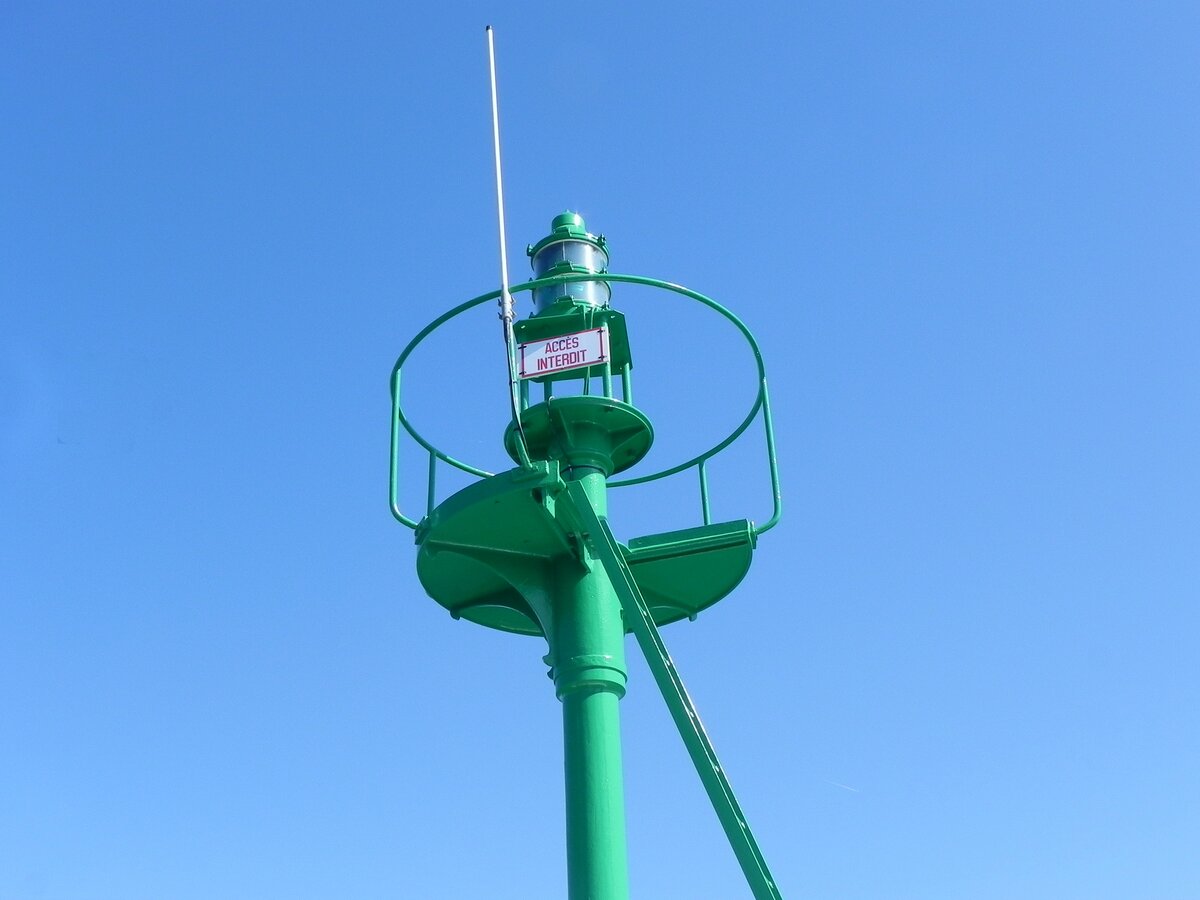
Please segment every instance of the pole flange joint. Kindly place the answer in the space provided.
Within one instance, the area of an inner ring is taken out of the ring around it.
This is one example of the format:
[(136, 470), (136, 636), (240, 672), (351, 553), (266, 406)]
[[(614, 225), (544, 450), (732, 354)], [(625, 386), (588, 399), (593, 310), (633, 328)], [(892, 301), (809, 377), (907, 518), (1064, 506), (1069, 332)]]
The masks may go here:
[(622, 663), (611, 654), (580, 654), (560, 661), (556, 657), (552, 672), (557, 696), (561, 700), (568, 694), (582, 691), (591, 692), (605, 691), (616, 694), (620, 699), (626, 693), (627, 673)]

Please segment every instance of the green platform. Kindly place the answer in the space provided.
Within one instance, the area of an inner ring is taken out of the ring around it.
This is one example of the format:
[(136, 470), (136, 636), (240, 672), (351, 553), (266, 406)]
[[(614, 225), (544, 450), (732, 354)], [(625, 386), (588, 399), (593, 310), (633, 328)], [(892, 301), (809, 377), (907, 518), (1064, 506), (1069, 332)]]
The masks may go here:
[[(536, 470), (514, 469), (473, 484), (448, 498), (423, 520), (416, 533), (418, 576), (427, 593), (456, 617), (504, 631), (535, 636), (543, 633), (529, 600), (536, 604), (548, 581), (547, 570), (565, 558), (579, 558), (576, 536), (582, 530), (564, 496), (565, 486), (555, 461), (536, 464)], [(620, 549), (658, 625), (693, 617), (734, 590), (749, 569), (755, 542), (753, 526), (745, 519), (636, 538)]]

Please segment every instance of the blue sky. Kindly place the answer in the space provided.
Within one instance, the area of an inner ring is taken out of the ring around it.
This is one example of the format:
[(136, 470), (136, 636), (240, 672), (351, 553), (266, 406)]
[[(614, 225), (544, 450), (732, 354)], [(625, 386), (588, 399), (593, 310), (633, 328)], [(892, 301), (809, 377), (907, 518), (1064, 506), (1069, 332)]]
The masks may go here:
[[(498, 285), (484, 23), (497, 27), (511, 265), (566, 207), (610, 238), (613, 269), (675, 280), (717, 297), (756, 331), (768, 361), (784, 481), (785, 513), (738, 592), (696, 620), (664, 632), (786, 896), (858, 898), (1183, 898), (1200, 896), (1200, 636), (1200, 293), (1199, 13), (1193, 4), (743, 4), (711, 11), (690, 5), (14, 3), (0, 17), (0, 898), (547, 898), (563, 896), (561, 722), (538, 643), (452, 621), (416, 582), (412, 538), (386, 511), (387, 371), (410, 336), (442, 310)], [(740, 874), (634, 646), (623, 716), (633, 896), (714, 900), (745, 895)], [(658, 462), (700, 447), (739, 419), (754, 387), (738, 341), (697, 307), (621, 289), (637, 362), (638, 400), (656, 424)], [(504, 390), (494, 315), (485, 309), (423, 357), (412, 414), (454, 453), (499, 466)], [(613, 526), (624, 537), (692, 523), (692, 485), (613, 495)], [(712, 476), (717, 516), (765, 518), (761, 447), (748, 440)]]

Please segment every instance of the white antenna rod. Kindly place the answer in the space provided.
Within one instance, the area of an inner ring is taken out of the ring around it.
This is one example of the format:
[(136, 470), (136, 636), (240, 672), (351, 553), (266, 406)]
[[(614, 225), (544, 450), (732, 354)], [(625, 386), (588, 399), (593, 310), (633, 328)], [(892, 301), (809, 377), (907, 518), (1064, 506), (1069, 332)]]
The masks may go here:
[(501, 317), (507, 325), (512, 323), (514, 319), (513, 301), (509, 289), (505, 220), (501, 165), (497, 86), (493, 29), (489, 24), (485, 29), (488, 41), (494, 154), (498, 217), (501, 278)]
[(531, 467), (521, 416), (519, 393), (517, 383), (514, 329), (514, 305), (509, 289), (509, 283), (500, 148), (498, 102), (493, 29), (490, 25), (485, 27), (488, 42), (494, 152), (497, 202), (501, 279), (500, 317), (502, 321), (507, 360), (510, 403), (517, 436), (516, 447), (520, 463), (527, 468)]

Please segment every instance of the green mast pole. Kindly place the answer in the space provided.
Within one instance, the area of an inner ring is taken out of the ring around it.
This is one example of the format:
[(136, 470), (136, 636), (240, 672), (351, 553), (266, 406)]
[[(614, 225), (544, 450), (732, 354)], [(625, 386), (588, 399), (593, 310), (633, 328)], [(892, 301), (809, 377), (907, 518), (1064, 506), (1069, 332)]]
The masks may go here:
[[(625, 900), (629, 897), (619, 713), (619, 702), (625, 691), (624, 628), (620, 602), (601, 563), (588, 554), (583, 572), (575, 561), (559, 563), (554, 577), (552, 661), (556, 692), (563, 705), (568, 880), (570, 900)], [(604, 472), (592, 467), (570, 467), (563, 480), (579, 482), (596, 510), (606, 510), (606, 479)]]
[[(780, 894), (691, 701), (659, 635), (658, 626), (698, 613), (730, 592), (747, 572), (757, 537), (777, 522), (781, 507), (763, 361), (752, 335), (736, 317), (703, 295), (654, 278), (609, 274), (606, 240), (588, 232), (581, 216), (567, 212), (552, 220), (551, 233), (527, 249), (535, 278), (516, 289), (532, 291), (533, 314), (513, 324), (510, 363), (520, 347), (521, 380), (504, 445), (519, 467), (494, 475), (450, 458), (420, 436), (402, 414), (399, 370), (414, 347), (443, 322), (503, 292), (485, 294), (439, 317), (405, 348), (393, 371), (392, 457), (389, 478), (392, 514), (416, 531), (418, 575), (427, 592), (454, 615), (505, 631), (546, 637), (550, 649), (546, 659), (563, 712), (568, 900), (629, 900), (619, 707), (627, 685), (624, 632), (633, 630), (757, 900), (778, 900)], [(651, 475), (609, 481), (644, 458), (653, 441), (653, 424), (630, 401), (631, 356), (624, 316), (609, 305), (610, 281), (644, 284), (685, 294), (729, 318), (748, 340), (758, 365), (759, 395), (749, 414), (728, 438), (695, 459)], [(708, 505), (705, 463), (740, 436), (762, 410), (775, 506), (770, 520), (759, 528), (747, 520), (713, 523)], [(704, 525), (617, 543), (607, 523), (607, 489), (662, 478), (694, 467), (699, 469)], [(397, 437), (403, 427), (430, 453), (429, 509), (420, 523), (403, 516), (397, 504)], [(432, 483), (437, 459), (482, 478), (437, 505)], [(528, 379), (543, 382), (545, 401), (529, 406)], [(620, 372), (623, 400), (613, 397), (613, 372)], [(565, 381), (568, 391), (554, 392), (553, 381)]]
[[(625, 627), (620, 599), (604, 566), (580, 539), (572, 550), (554, 561), (547, 591), (548, 613), (539, 614), (550, 646), (550, 661), (556, 692), (563, 705), (568, 884), (570, 900), (625, 900), (629, 897), (619, 713), (619, 701), (625, 695), (627, 676), (624, 652)], [(607, 477), (615, 471), (614, 448), (622, 427), (629, 425), (612, 398), (611, 377), (604, 377), (604, 396), (551, 398), (523, 416), (533, 458), (558, 460), (563, 481), (577, 486), (595, 509), (606, 512)], [(583, 218), (571, 212), (554, 217), (549, 235), (527, 249), (536, 275), (560, 273), (601, 274), (608, 268), (605, 239), (588, 233)], [(564, 327), (553, 322), (593, 323), (593, 316), (607, 309), (609, 288), (602, 280), (556, 285), (534, 292), (534, 320), (542, 320), (554, 332)], [(639, 421), (633, 424), (639, 434), (650, 427)], [(585, 374), (585, 386), (594, 373)]]

